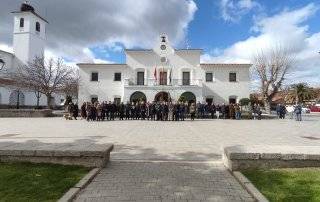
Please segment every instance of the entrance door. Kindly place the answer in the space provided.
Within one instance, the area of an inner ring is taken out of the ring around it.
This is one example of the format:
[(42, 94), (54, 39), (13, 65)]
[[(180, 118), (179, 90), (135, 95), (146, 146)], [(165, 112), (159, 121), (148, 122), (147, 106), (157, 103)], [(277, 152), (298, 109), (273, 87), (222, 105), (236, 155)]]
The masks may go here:
[(190, 85), (190, 72), (183, 72), (183, 80), (182, 84), (185, 85)]
[(236, 104), (236, 98), (229, 98), (229, 104)]
[(167, 72), (162, 71), (161, 73), (160, 71), (160, 85), (167, 85)]
[(165, 92), (158, 92), (160, 93), (156, 94), (155, 99), (155, 101), (163, 101), (168, 102), (170, 100), (170, 96), (169, 93)]
[(137, 72), (137, 85), (144, 85), (144, 72)]

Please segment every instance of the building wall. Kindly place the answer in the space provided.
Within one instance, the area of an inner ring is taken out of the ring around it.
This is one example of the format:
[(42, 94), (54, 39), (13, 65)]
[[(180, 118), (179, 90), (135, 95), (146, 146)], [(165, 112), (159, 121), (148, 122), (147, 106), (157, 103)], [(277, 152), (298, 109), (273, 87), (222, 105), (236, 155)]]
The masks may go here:
[[(90, 101), (93, 96), (97, 96), (99, 100), (103, 101), (107, 100), (112, 101), (116, 98), (123, 98), (124, 88), (124, 80), (127, 76), (127, 65), (96, 65), (92, 64), (90, 65), (79, 65), (80, 80), (79, 93), (78, 98), (80, 103), (87, 101)], [(99, 77), (99, 81), (91, 81), (91, 72), (98, 72)], [(114, 73), (118, 72), (122, 73), (121, 77), (121, 81), (114, 81)]]
[[(14, 53), (16, 57), (19, 60), (24, 63), (31, 62), (36, 56), (40, 57), (43, 56), (44, 52), (46, 33), (46, 22), (36, 16), (30, 12), (24, 12), (20, 13), (15, 13), (14, 20), (14, 26), (13, 41)], [(20, 29), (20, 19), (24, 17), (24, 27)], [(40, 32), (36, 32), (36, 22), (40, 22)]]
[[(238, 101), (242, 98), (249, 98), (250, 92), (250, 82), (249, 71), (250, 65), (246, 65), (220, 64), (222, 65), (216, 64), (218, 65), (203, 65), (201, 66), (203, 78), (203, 92), (204, 98), (213, 98), (214, 103), (220, 104), (229, 102), (229, 97), (234, 97)], [(205, 72), (213, 72), (213, 82), (205, 82)], [(229, 72), (235, 72), (237, 76), (237, 82), (229, 82)]]

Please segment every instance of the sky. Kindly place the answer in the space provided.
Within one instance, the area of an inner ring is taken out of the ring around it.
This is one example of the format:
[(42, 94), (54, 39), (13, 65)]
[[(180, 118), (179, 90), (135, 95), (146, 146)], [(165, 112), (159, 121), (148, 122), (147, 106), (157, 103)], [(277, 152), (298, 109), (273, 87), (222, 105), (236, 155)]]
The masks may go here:
[[(31, 3), (38, 13), (48, 20), (46, 52), (46, 57), (61, 57), (71, 64), (82, 62), (109, 63), (125, 63), (124, 48), (150, 48), (154, 47), (156, 39), (161, 33), (166, 33), (170, 41), (175, 48), (203, 48), (202, 63), (251, 63), (253, 58), (259, 51), (269, 49), (278, 46), (289, 48), (295, 56), (295, 63), (287, 77), (286, 83), (307, 82), (313, 86), (320, 86), (320, 25), (320, 0), (160, 0), (123, 0), (119, 1), (111, 0), (32, 0)], [(12, 52), (13, 15), (9, 12), (17, 10), (22, 1), (18, 0), (1, 0), (0, 15), (0, 49)], [(253, 78), (253, 83), (257, 82)]]

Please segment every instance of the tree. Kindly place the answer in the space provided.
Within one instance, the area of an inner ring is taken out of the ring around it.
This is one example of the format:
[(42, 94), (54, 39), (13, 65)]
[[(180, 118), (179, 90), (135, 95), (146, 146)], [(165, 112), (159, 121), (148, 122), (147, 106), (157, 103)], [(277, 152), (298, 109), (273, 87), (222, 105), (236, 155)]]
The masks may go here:
[(309, 100), (314, 98), (314, 94), (312, 89), (309, 87), (307, 83), (297, 83), (299, 84), (294, 84), (291, 86), (292, 90), (292, 92), (294, 95), (295, 100), (296, 104), (298, 103), (302, 103)]
[(74, 70), (64, 64), (62, 59), (53, 59), (45, 60), (44, 57), (37, 57), (31, 62), (26, 65), (19, 66), (15, 72), (8, 73), (8, 77), (14, 82), (14, 85), (19, 87), (25, 90), (37, 91), (43, 94), (47, 97), (47, 106), (52, 109), (51, 102), (51, 98), (54, 93), (61, 93), (66, 87), (73, 78), (74, 74)]
[(239, 100), (239, 102), (241, 106), (248, 106), (250, 103), (250, 99), (248, 98), (243, 98)]
[(288, 50), (277, 47), (269, 50), (270, 51), (264, 52), (262, 51), (255, 56), (253, 60), (253, 68), (254, 72), (257, 76), (261, 83), (260, 90), (263, 97), (264, 106), (265, 106), (267, 113), (271, 114), (271, 103), (272, 99), (275, 95), (281, 88), (288, 72), (292, 66), (294, 59)]

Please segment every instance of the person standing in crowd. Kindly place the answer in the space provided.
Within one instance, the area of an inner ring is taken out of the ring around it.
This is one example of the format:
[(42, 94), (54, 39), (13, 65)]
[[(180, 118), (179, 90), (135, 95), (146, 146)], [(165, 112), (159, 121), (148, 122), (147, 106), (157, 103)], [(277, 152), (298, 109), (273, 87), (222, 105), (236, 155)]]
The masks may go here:
[(125, 106), (125, 112), (126, 120), (129, 120), (130, 118), (130, 111), (131, 107), (130, 106), (130, 102), (127, 102)]
[(196, 112), (196, 107), (194, 103), (193, 102), (190, 106), (190, 109), (189, 109), (192, 122), (195, 118)]
[(146, 118), (146, 113), (147, 109), (146, 111), (146, 105), (144, 101), (142, 101), (140, 105), (141, 120), (145, 120)]
[(186, 112), (185, 104), (182, 102), (180, 102), (180, 111), (179, 109), (180, 113), (179, 111), (180, 116), (180, 120), (183, 121), (185, 120)]
[(102, 107), (100, 103), (97, 103), (96, 108), (97, 116), (96, 120), (98, 121), (102, 121)]
[(281, 104), (280, 107), (280, 119), (285, 119), (286, 112), (286, 108), (285, 105)]
[(276, 111), (278, 119), (280, 119), (281, 107), (281, 105), (279, 104), (277, 104), (276, 109)]
[(259, 103), (257, 106), (257, 112), (258, 120), (261, 120), (262, 116), (262, 113), (261, 108)]
[(77, 104), (75, 104), (73, 108), (73, 117), (76, 121), (77, 119), (77, 118), (79, 115), (79, 108)]
[(81, 119), (85, 119), (85, 121), (87, 117), (86, 110), (86, 103), (84, 102), (81, 106)]
[(212, 118), (213, 120), (216, 113), (216, 105), (215, 107), (214, 103), (210, 103), (212, 104), (208, 106), (209, 110), (208, 110), (211, 116), (211, 120)]
[(125, 113), (126, 109), (124, 108), (126, 108), (123, 102), (121, 102), (119, 106), (119, 110), (118, 108), (119, 114), (119, 120), (124, 120)]
[(257, 104), (255, 103), (252, 108), (253, 119), (256, 120), (257, 118)]
[(220, 117), (221, 108), (220, 105), (217, 105), (216, 110), (216, 118), (219, 119)]
[(235, 108), (233, 103), (232, 102), (229, 106), (229, 118), (231, 119), (235, 119)]
[(295, 106), (294, 111), (294, 112), (296, 116), (296, 121), (302, 121), (302, 106), (299, 104)]
[(236, 104), (235, 107), (234, 106), (236, 120), (240, 120), (241, 118), (241, 109), (239, 104)]
[(176, 110), (175, 115), (176, 113), (175, 120), (175, 121), (179, 121), (180, 120), (181, 110), (181, 106), (179, 100), (176, 104)]
[(168, 103), (166, 101), (163, 106), (164, 116), (164, 120), (167, 121), (168, 121), (169, 109)]
[(220, 109), (222, 116), (223, 119), (226, 119), (226, 105), (223, 103), (220, 108)]

